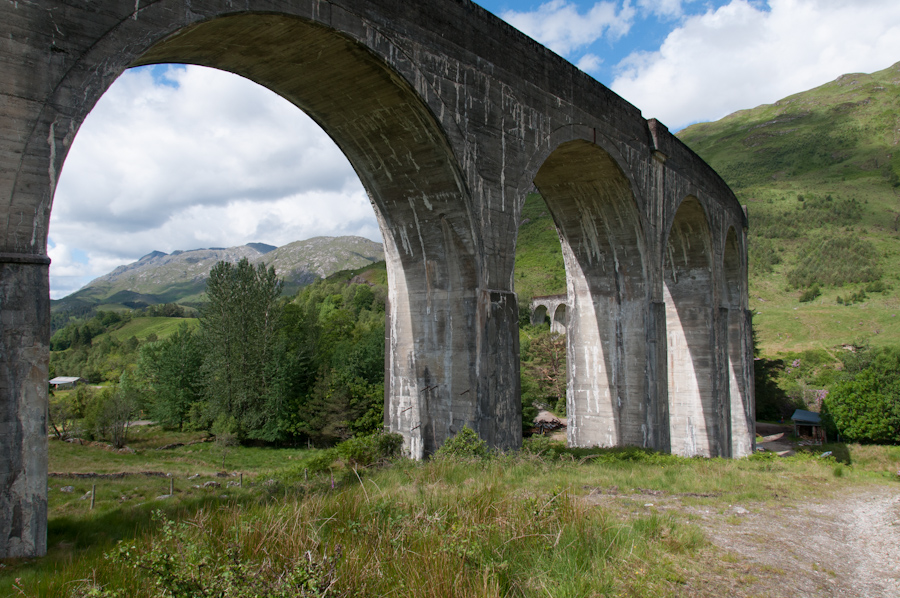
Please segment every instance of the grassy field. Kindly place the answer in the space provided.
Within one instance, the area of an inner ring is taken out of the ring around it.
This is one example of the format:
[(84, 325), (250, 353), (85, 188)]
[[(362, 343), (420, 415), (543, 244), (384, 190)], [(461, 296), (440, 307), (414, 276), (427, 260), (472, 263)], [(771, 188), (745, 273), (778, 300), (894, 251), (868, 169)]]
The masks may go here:
[[(237, 447), (224, 455), (226, 473), (221, 478), (223, 448), (207, 442), (157, 450), (164, 444), (200, 440), (198, 434), (175, 434), (144, 426), (128, 443), (135, 453), (120, 454), (103, 448), (51, 441), (49, 553), (46, 558), (6, 563), (0, 573), (0, 595), (59, 596), (117, 595), (158, 596), (161, 584), (183, 589), (170, 595), (285, 596), (602, 596), (721, 595), (723, 570), (738, 584), (743, 573), (712, 547), (691, 512), (697, 509), (726, 511), (735, 503), (763, 511), (773, 504), (795, 504), (875, 485), (892, 484), (900, 459), (900, 448), (830, 446), (844, 462), (800, 456), (786, 459), (756, 458), (736, 461), (679, 458), (633, 450), (569, 450), (541, 439), (529, 444), (530, 450), (483, 461), (434, 460), (423, 463), (401, 461), (380, 470), (356, 470), (337, 460), (326, 467), (320, 450)], [(215, 585), (213, 577), (241, 584), (248, 593), (202, 593)], [(681, 509), (654, 508), (662, 494), (679, 503)], [(72, 473), (129, 474), (121, 477), (71, 477)], [(596, 501), (596, 497), (617, 494), (615, 502)], [(97, 484), (94, 510), (88, 493)]]
[(146, 340), (151, 334), (155, 334), (160, 340), (173, 334), (183, 322), (193, 329), (199, 326), (199, 320), (195, 318), (174, 318), (152, 317), (138, 317), (133, 319), (120, 328), (108, 334), (118, 341), (124, 342), (133, 336), (142, 341)]

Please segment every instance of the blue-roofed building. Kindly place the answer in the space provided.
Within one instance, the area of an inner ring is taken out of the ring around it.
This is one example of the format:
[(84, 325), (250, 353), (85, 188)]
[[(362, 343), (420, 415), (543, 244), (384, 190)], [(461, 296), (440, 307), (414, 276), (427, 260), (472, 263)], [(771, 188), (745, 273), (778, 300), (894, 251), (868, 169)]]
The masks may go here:
[(826, 442), (825, 429), (819, 413), (797, 409), (791, 417), (793, 427), (794, 435), (799, 436), (808, 435), (818, 442), (822, 443)]

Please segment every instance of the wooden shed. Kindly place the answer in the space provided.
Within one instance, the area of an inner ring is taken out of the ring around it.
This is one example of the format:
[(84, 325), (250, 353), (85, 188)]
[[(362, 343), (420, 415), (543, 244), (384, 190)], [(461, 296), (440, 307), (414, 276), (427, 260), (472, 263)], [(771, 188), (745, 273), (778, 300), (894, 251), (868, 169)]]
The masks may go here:
[(823, 443), (827, 441), (824, 427), (819, 413), (798, 409), (792, 414), (793, 431), (795, 436), (810, 436), (818, 443)]

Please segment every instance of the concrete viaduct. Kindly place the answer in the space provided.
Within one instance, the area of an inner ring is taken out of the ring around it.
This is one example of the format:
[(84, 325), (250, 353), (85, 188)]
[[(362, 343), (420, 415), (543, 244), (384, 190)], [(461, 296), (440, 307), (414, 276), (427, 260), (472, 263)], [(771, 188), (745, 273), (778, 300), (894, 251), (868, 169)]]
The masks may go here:
[(468, 0), (40, 0), (2, 0), (0, 12), (0, 306), (0, 557), (39, 555), (46, 552), (47, 482), (47, 414), (49, 321), (47, 234), (55, 187), (68, 150), (85, 116), (125, 68), (156, 63), (190, 63), (230, 71), (275, 91), (314, 118), (349, 158), (371, 198), (384, 238), (389, 285), (385, 415), (387, 427), (402, 434), (413, 458), (427, 456), (466, 424), (497, 448), (514, 449), (521, 444), (518, 350), (518, 305), (512, 281), (517, 228), (525, 195), (535, 184), (545, 198), (558, 228), (567, 269), (569, 378), (568, 382), (569, 442), (577, 446), (637, 445), (686, 455), (741, 456), (751, 452), (753, 439), (752, 360), (747, 298), (746, 217), (734, 196), (717, 174), (654, 120), (564, 60)]
[(567, 312), (568, 308), (567, 299), (567, 295), (550, 295), (533, 297), (529, 307), (532, 314), (530, 320), (532, 325), (544, 324), (545, 320), (549, 319), (551, 332), (562, 334), (566, 334), (567, 322)]

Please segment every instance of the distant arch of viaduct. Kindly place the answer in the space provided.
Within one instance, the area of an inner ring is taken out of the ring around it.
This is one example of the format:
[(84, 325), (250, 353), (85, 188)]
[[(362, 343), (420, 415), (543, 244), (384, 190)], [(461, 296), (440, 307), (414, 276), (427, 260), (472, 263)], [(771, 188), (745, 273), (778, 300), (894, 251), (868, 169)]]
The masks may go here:
[(738, 456), (750, 453), (753, 441), (752, 366), (747, 297), (746, 217), (725, 182), (661, 125), (561, 58), (467, 0), (104, 0), (44, 0), (0, 3), (0, 270), (0, 557), (43, 554), (46, 550), (47, 432), (46, 428), (49, 321), (47, 235), (54, 190), (68, 150), (83, 120), (106, 89), (128, 67), (157, 63), (192, 63), (233, 72), (277, 92), (314, 118), (348, 157), (369, 194), (383, 234), (388, 265), (389, 295), (385, 412), (386, 426), (402, 434), (412, 457), (425, 457), (467, 424), (494, 447), (511, 450), (521, 444), (518, 350), (518, 307), (513, 285), (515, 244), (524, 196), (535, 184), (547, 202), (559, 231), (568, 274), (569, 443), (579, 446), (639, 445), (686, 455)]

